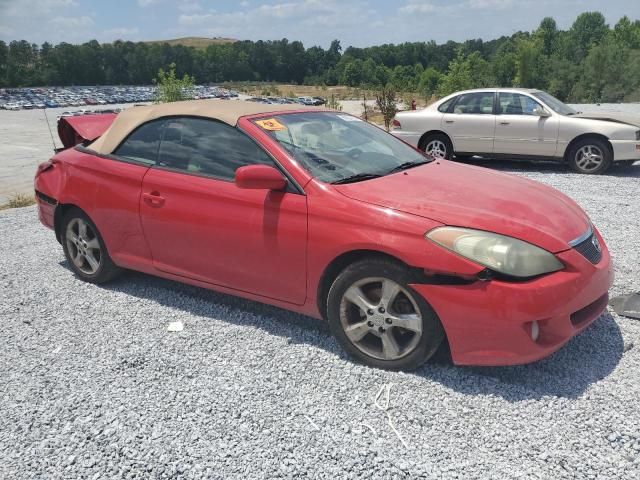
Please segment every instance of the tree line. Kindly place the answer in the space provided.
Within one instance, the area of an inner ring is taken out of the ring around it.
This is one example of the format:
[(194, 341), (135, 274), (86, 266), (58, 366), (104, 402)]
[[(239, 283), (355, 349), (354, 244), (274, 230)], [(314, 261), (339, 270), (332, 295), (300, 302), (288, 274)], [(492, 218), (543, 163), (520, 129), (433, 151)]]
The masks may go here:
[(631, 21), (626, 15), (610, 28), (601, 12), (586, 12), (579, 15), (569, 30), (559, 30), (553, 17), (544, 18), (537, 29), (531, 32), (520, 32), (489, 41), (479, 39), (438, 44), (433, 41), (383, 45), (363, 48), (349, 47), (344, 50), (337, 39), (327, 49), (317, 46), (306, 48), (300, 41), (241, 41), (224, 44), (213, 44), (204, 49), (176, 45), (123, 41), (101, 44), (95, 40), (79, 45), (66, 43), (37, 45), (24, 41), (0, 42), (0, 87), (20, 87), (50, 85), (127, 85), (150, 84), (160, 68), (175, 64), (177, 76), (192, 75), (198, 83), (220, 83), (228, 81), (257, 81), (321, 85), (343, 85), (366, 88), (389, 86), (399, 91), (414, 92), (426, 98), (445, 95), (460, 89), (494, 86), (514, 86), (544, 89), (563, 100), (575, 102), (640, 101), (640, 20)]

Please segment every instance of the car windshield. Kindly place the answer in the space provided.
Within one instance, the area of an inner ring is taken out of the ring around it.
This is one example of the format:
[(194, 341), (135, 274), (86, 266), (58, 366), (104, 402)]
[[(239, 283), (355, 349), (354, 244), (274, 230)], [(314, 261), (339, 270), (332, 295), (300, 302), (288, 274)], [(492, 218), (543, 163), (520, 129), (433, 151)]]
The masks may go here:
[(533, 95), (544, 102), (550, 108), (557, 113), (563, 115), (574, 115), (578, 113), (578, 112), (551, 95), (545, 92), (540, 91), (538, 92), (533, 92)]
[(303, 113), (283, 114), (267, 118), (257, 119), (255, 123), (266, 131), (315, 178), (328, 183), (349, 183), (382, 176), (431, 161), (431, 157), (424, 155), (381, 129), (353, 116), (331, 112), (308, 112)]

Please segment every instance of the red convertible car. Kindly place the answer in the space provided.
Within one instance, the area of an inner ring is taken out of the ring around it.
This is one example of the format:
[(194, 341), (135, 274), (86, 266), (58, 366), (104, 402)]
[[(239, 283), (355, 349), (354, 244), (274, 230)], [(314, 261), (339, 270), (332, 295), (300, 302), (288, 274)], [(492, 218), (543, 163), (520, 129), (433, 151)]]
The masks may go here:
[(98, 283), (110, 280), (123, 269), (131, 269), (251, 299), (327, 320), (335, 336), (352, 357), (374, 367), (411, 370), (425, 361), (446, 341), (455, 365), (506, 365), (530, 362), (546, 357), (592, 323), (605, 309), (614, 272), (604, 240), (582, 209), (564, 194), (538, 183), (485, 169), (431, 158), (378, 128), (347, 114), (310, 107), (204, 100), (131, 108), (111, 120), (74, 120), (74, 125), (63, 125), (67, 144), (84, 138), (84, 142), (63, 150), (38, 167), (35, 184), (41, 222), (54, 230), (72, 270), (83, 280)]

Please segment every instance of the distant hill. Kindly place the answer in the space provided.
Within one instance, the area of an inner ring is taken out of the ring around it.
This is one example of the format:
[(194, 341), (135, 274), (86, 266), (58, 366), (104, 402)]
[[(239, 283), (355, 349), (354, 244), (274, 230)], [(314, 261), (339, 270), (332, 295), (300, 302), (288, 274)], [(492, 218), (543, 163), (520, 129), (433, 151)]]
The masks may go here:
[(175, 39), (147, 41), (143, 43), (152, 44), (158, 44), (167, 43), (173, 46), (180, 45), (198, 48), (205, 48), (210, 45), (215, 44), (220, 44), (233, 43), (237, 41), (236, 39), (218, 37), (214, 38), (200, 37), (185, 37)]

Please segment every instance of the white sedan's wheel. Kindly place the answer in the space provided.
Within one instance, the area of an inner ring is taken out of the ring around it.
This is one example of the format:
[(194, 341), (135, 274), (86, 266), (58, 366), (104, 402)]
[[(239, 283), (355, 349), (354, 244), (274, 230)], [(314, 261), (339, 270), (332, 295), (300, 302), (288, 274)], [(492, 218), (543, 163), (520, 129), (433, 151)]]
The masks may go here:
[(450, 159), (453, 153), (453, 149), (450, 141), (446, 135), (442, 134), (432, 134), (422, 139), (419, 146), (426, 154), (438, 159)]
[(604, 160), (604, 156), (601, 149), (594, 145), (586, 145), (579, 149), (576, 153), (575, 161), (577, 166), (586, 173), (589, 173), (598, 169), (602, 164)]
[(569, 153), (568, 159), (569, 165), (574, 171), (584, 174), (595, 174), (604, 173), (612, 164), (613, 156), (609, 147), (604, 141), (597, 138), (585, 138), (574, 145)]
[(447, 150), (446, 146), (443, 141), (437, 139), (433, 139), (435, 140), (430, 141), (426, 146), (425, 152), (437, 158), (446, 158)]

